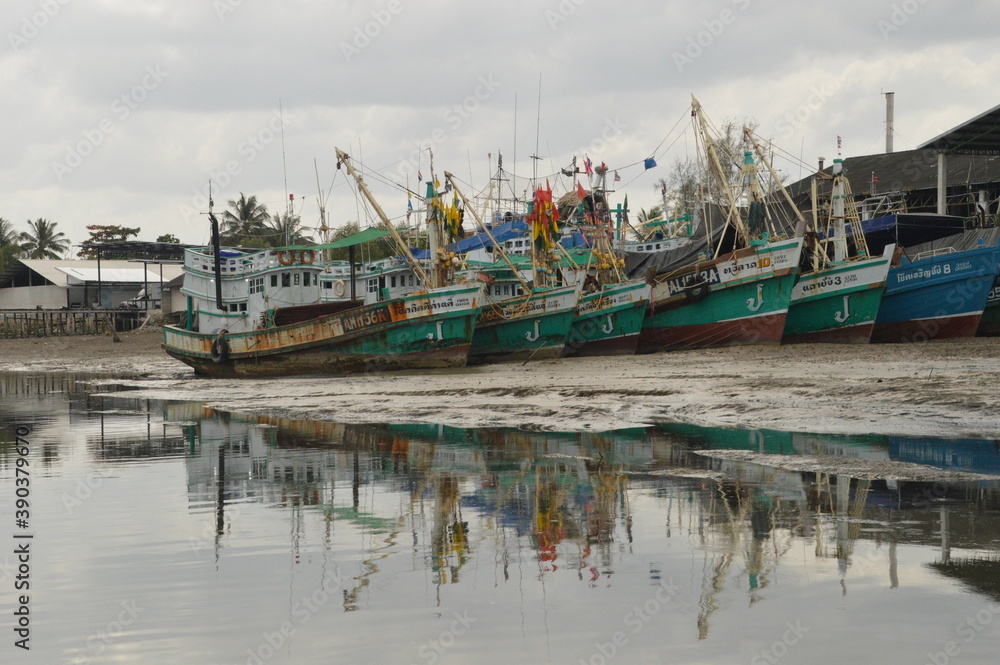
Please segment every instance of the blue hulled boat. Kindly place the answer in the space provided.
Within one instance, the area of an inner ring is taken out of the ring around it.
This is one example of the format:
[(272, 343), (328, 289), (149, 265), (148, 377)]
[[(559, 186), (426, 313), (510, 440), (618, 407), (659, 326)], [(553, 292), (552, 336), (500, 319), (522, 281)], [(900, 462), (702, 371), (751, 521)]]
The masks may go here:
[[(876, 320), (871, 341), (893, 343), (921, 341), (975, 335), (990, 291), (1000, 267), (1000, 249), (991, 233), (970, 231), (912, 248), (900, 258), (900, 263), (889, 270), (886, 287)], [(975, 243), (969, 250), (960, 248)]]

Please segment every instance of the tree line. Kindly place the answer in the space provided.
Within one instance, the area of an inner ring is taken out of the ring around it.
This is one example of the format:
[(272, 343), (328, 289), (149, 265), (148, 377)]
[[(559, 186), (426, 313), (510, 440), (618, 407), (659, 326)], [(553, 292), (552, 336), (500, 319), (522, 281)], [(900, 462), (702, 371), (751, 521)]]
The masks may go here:
[(65, 255), (70, 246), (70, 241), (64, 234), (56, 229), (56, 223), (44, 218), (27, 221), (28, 231), (19, 231), (15, 229), (13, 223), (4, 218), (0, 218), (0, 270), (4, 269), (11, 263), (21, 258), (34, 259), (57, 259)]

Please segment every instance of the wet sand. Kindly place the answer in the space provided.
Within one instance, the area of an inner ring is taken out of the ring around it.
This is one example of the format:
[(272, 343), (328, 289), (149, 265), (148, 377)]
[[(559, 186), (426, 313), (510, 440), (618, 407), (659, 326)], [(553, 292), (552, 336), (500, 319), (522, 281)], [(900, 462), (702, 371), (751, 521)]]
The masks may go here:
[(1000, 427), (1000, 338), (979, 338), (904, 345), (807, 345), (731, 348), (625, 357), (571, 359), (422, 372), (398, 372), (342, 377), (320, 376), (262, 380), (199, 379), (189, 368), (162, 353), (160, 331), (122, 334), (118, 344), (108, 336), (0, 340), (0, 370), (115, 372), (136, 378), (127, 381), (146, 397), (202, 401), (215, 408), (275, 416), (342, 422), (418, 422), (459, 426), (510, 426), (541, 430), (596, 431), (677, 421), (707, 425), (838, 433), (870, 433), (997, 437)]

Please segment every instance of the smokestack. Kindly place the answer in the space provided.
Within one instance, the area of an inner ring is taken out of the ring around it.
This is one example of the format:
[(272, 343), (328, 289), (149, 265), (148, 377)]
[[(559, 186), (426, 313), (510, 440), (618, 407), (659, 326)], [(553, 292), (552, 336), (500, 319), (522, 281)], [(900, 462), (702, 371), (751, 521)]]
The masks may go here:
[(886, 147), (885, 152), (888, 154), (893, 152), (893, 134), (894, 130), (893, 126), (894, 120), (894, 92), (885, 92), (886, 102)]
[(826, 158), (821, 156), (819, 157), (818, 158), (818, 171), (823, 171), (824, 167), (825, 159)]

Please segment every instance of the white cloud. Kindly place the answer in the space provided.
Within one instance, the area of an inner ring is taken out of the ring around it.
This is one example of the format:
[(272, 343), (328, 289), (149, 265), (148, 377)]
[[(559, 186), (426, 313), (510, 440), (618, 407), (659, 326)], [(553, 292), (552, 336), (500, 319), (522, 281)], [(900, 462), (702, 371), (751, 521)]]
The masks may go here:
[[(837, 134), (844, 137), (844, 156), (882, 150), (885, 90), (896, 91), (897, 149), (912, 147), (997, 104), (988, 83), (997, 79), (1000, 59), (991, 48), (991, 6), (978, 2), (957, 14), (940, 3), (843, 1), (835, 5), (789, 4), (766, 0), (716, 0), (695, 6), (680, 2), (634, 2), (616, 6), (597, 0), (520, 0), (488, 6), (454, 0), (432, 3), (286, 1), (267, 3), (220, 0), (231, 12), (204, 1), (87, 2), (51, 0), (61, 8), (23, 44), (0, 51), (0, 97), (5, 109), (0, 160), (0, 215), (21, 224), (26, 218), (49, 217), (76, 243), (85, 239), (87, 223), (142, 226), (141, 239), (152, 239), (168, 228), (188, 243), (204, 240), (204, 220), (181, 213), (215, 176), (217, 207), (244, 192), (262, 197), (272, 209), (285, 207), (285, 173), (307, 225), (317, 219), (315, 158), (322, 188), (336, 182), (328, 208), (334, 225), (357, 218), (359, 209), (342, 173), (334, 176), (333, 146), (340, 146), (386, 176), (405, 183), (401, 162), (415, 155), (427, 165), (426, 141), (433, 141), (436, 170), (448, 169), (482, 189), (499, 152), (519, 176), (531, 174), (537, 144), (539, 175), (554, 175), (579, 150), (598, 145), (591, 158), (619, 169), (633, 208), (655, 204), (653, 183), (686, 148), (680, 139), (649, 173), (634, 165), (655, 149), (696, 94), (714, 120), (754, 118), (763, 132), (811, 165), (819, 154), (832, 158)], [(61, 182), (53, 169), (106, 121), (115, 126)], [(40, 0), (16, 0), (7, 4), (6, 33), (17, 35), (43, 4)], [(247, 150), (248, 139), (262, 133), (280, 101), (289, 117), (284, 127), (284, 165), (279, 137)], [(118, 105), (140, 85), (151, 66), (167, 75), (122, 117)], [(403, 212), (406, 193), (372, 179), (371, 185), (393, 215)], [(612, 140), (598, 142), (609, 123), (624, 127)], [(488, 94), (476, 96), (484, 79), (498, 82)], [(219, 178), (235, 160), (239, 172)], [(678, 68), (676, 53), (692, 60)], [(345, 57), (344, 43), (359, 51)], [(540, 118), (537, 95), (542, 74)]]

